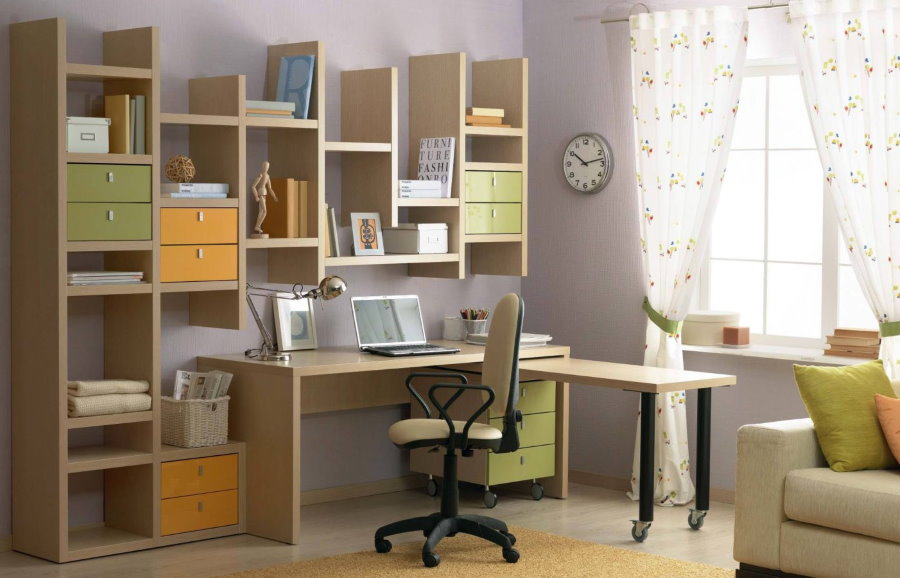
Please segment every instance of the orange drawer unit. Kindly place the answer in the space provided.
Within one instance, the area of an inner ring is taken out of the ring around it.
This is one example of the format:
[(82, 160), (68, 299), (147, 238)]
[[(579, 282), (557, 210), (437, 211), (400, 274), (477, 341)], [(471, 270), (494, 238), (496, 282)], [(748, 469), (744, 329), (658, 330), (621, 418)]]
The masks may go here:
[(160, 223), (161, 230), (160, 241), (162, 245), (223, 244), (232, 244), (237, 243), (238, 220), (237, 209), (229, 208), (161, 208)]
[(237, 245), (169, 245), (161, 247), (160, 260), (160, 282), (183, 282), (229, 280), (237, 280), (238, 256), (238, 250)]
[(239, 524), (238, 469), (238, 453), (219, 456), (165, 462), (161, 464), (161, 483), (160, 532), (162, 536)]
[(161, 516), (160, 532), (163, 536), (212, 528), (234, 525), (238, 523), (238, 493), (237, 489), (162, 500), (160, 512)]
[(162, 499), (234, 489), (238, 487), (238, 454), (229, 454), (222, 456), (167, 462), (161, 463), (161, 495)]

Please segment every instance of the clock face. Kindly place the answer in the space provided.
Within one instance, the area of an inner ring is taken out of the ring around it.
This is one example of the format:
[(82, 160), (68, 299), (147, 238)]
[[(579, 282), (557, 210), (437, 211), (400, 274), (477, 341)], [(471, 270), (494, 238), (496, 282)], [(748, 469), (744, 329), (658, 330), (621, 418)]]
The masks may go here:
[(574, 189), (584, 193), (596, 193), (603, 189), (609, 181), (613, 167), (613, 159), (608, 143), (598, 134), (589, 133), (579, 135), (572, 139), (565, 149), (562, 168), (568, 184)]

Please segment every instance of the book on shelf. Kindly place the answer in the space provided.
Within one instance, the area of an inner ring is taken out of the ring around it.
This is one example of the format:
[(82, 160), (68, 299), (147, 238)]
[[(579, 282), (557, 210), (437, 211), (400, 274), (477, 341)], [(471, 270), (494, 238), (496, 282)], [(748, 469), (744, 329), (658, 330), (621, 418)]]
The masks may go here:
[(270, 113), (252, 113), (248, 112), (246, 115), (247, 117), (256, 118), (266, 118), (289, 119), (294, 119), (294, 116), (292, 114)]
[(228, 195), (230, 188), (228, 183), (187, 183), (161, 183), (161, 194), (184, 193), (223, 193)]
[(109, 137), (109, 152), (113, 154), (131, 154), (131, 132), (130, 109), (129, 95), (125, 94), (118, 95), (108, 95), (104, 96), (104, 116), (110, 118)]
[(294, 118), (301, 119), (308, 119), (308, 111), (316, 59), (315, 55), (295, 55), (281, 57), (276, 92), (276, 100), (295, 103)]
[(497, 124), (502, 124), (502, 117), (500, 116), (469, 115), (466, 115), (465, 120), (466, 123)]
[(873, 345), (863, 346), (857, 345), (853, 346), (835, 345), (826, 345), (826, 350), (837, 352), (852, 353), (850, 352), (860, 353), (877, 354), (880, 350), (880, 345)]
[(472, 116), (480, 116), (499, 117), (501, 118), (505, 116), (505, 109), (501, 108), (477, 107), (468, 107), (466, 110), (466, 114)]
[(67, 285), (94, 285), (117, 284), (128, 284), (141, 283), (143, 278), (143, 272), (115, 271), (76, 271), (67, 273)]
[(216, 370), (205, 373), (203, 372), (177, 370), (172, 397), (176, 400), (201, 399), (214, 399), (226, 395), (229, 388), (233, 375), (229, 373)]
[(174, 193), (164, 193), (160, 196), (167, 198), (178, 199), (223, 199), (228, 197), (227, 193), (203, 192), (176, 192)]
[(246, 100), (245, 105), (248, 112), (252, 110), (261, 112), (276, 111), (282, 111), (292, 113), (295, 111), (296, 106), (294, 102), (271, 101), (261, 100)]
[(133, 148), (134, 154), (146, 154), (145, 135), (146, 113), (146, 99), (145, 95), (134, 95), (133, 100), (135, 105), (134, 110), (135, 119), (133, 125)]
[(450, 198), (451, 194), (454, 157), (455, 153), (455, 137), (438, 137), (434, 138), (420, 138), (420, 146), (417, 175), (419, 180), (426, 180), (439, 181), (441, 185), (441, 198)]
[(823, 352), (826, 356), (830, 356), (849, 357), (867, 359), (878, 359), (878, 352), (870, 353), (850, 351), (846, 351), (827, 349)]
[(329, 207), (326, 202), (324, 205), (324, 214), (325, 218), (324, 229), (324, 247), (325, 257), (332, 257), (331, 239), (330, 230), (331, 228), (329, 224), (328, 217)]
[(143, 283), (142, 279), (138, 278), (107, 278), (87, 279), (69, 280), (67, 284), (71, 286), (102, 285), (136, 284)]
[(292, 178), (274, 178), (270, 181), (278, 201), (267, 202), (267, 214), (265, 224), (265, 229), (269, 236), (275, 238), (299, 238), (299, 194), (296, 180)]
[(328, 220), (329, 237), (331, 256), (340, 257), (340, 244), (338, 238), (338, 231), (335, 208), (330, 207), (327, 214)]
[(442, 189), (443, 188), (441, 182), (436, 180), (399, 180), (399, 198), (440, 198)]
[(830, 335), (826, 337), (826, 343), (837, 346), (874, 346), (880, 344), (880, 337), (876, 336), (870, 337), (862, 337), (846, 336)]
[(293, 112), (288, 110), (281, 111), (277, 110), (262, 109), (254, 108), (247, 108), (246, 111), (247, 116), (264, 116), (284, 118), (293, 118)]
[(129, 133), (130, 140), (129, 147), (131, 153), (138, 154), (135, 147), (136, 125), (136, 101), (134, 97), (129, 97), (129, 120), (130, 124)]
[(837, 337), (850, 337), (873, 338), (880, 337), (880, 332), (876, 329), (841, 328), (835, 328), (833, 335)]
[(500, 128), (511, 128), (511, 124), (489, 123), (467, 123), (467, 126), (477, 127)]

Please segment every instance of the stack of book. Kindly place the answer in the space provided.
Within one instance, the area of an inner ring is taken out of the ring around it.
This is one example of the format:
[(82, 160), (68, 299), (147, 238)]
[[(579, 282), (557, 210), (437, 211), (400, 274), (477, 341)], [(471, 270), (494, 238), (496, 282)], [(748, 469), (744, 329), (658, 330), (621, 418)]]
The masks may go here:
[(872, 330), (841, 328), (836, 328), (833, 335), (826, 336), (827, 345), (824, 353), (831, 356), (852, 357), (870, 359), (878, 359), (880, 347), (880, 336), (878, 330)]
[(229, 183), (163, 183), (161, 186), (161, 196), (169, 198), (227, 198), (229, 191)]
[(442, 184), (440, 180), (399, 180), (399, 198), (441, 198), (442, 194)]
[(246, 100), (246, 116), (251, 117), (283, 118), (288, 119), (294, 118), (294, 113), (297, 105), (293, 102), (253, 100)]
[(500, 128), (510, 128), (512, 125), (503, 123), (503, 118), (505, 114), (505, 110), (501, 108), (469, 107), (466, 111), (466, 125), (471, 126), (491, 127)]
[(116, 284), (130, 284), (141, 283), (143, 278), (143, 272), (113, 271), (79, 271), (67, 273), (67, 279), (68, 285), (93, 285)]
[(146, 154), (145, 140), (146, 108), (146, 97), (142, 95), (134, 95), (122, 94), (104, 96), (104, 116), (110, 118), (109, 139), (109, 152), (116, 154)]

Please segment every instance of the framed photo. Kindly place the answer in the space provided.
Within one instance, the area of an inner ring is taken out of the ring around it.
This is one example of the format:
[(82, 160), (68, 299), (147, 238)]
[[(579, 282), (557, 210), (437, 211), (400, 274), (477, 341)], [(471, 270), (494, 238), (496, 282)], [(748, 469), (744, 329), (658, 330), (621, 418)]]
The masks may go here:
[(354, 255), (385, 255), (384, 250), (382, 234), (382, 230), (379, 213), (355, 213), (351, 212), (351, 226), (353, 234)]
[(283, 351), (310, 349), (317, 349), (317, 341), (313, 306), (311, 300), (306, 298), (296, 299), (292, 293), (280, 293), (272, 297), (278, 350)]

